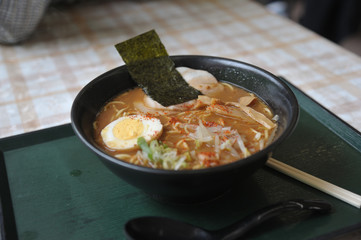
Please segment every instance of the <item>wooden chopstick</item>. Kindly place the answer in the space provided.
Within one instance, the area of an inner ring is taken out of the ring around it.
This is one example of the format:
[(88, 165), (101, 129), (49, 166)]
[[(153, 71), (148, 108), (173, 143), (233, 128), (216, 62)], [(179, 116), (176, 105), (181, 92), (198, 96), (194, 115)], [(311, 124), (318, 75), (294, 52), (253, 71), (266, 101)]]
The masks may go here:
[(351, 205), (360, 209), (361, 207), (361, 196), (342, 188), (323, 180), (302, 171), (290, 166), (275, 159), (271, 157), (267, 160), (266, 165), (269, 167), (286, 175), (302, 182), (319, 190), (339, 199)]

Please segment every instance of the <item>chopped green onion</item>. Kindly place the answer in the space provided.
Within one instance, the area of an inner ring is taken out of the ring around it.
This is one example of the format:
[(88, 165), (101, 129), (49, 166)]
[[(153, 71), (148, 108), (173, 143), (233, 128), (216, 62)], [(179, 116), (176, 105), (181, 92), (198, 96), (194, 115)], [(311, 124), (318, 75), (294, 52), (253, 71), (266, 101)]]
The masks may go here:
[(137, 140), (137, 143), (139, 147), (140, 147), (143, 152), (145, 152), (150, 160), (153, 160), (153, 155), (152, 157), (153, 153), (151, 149), (150, 149), (146, 141), (143, 137), (139, 137)]
[(195, 141), (196, 147), (196, 149), (200, 148), (203, 142), (199, 141), (201, 140), (196, 139)]
[[(148, 158), (151, 162), (161, 164), (164, 169), (172, 169), (177, 170), (181, 167), (186, 167), (187, 163), (184, 161), (188, 158), (186, 154), (178, 155), (177, 153), (177, 149), (168, 147), (167, 145), (162, 143), (155, 140), (151, 141), (149, 145), (147, 143), (143, 137), (139, 137), (141, 138), (138, 138), (137, 142), (143, 153), (143, 156)], [(190, 156), (188, 152), (189, 158)]]

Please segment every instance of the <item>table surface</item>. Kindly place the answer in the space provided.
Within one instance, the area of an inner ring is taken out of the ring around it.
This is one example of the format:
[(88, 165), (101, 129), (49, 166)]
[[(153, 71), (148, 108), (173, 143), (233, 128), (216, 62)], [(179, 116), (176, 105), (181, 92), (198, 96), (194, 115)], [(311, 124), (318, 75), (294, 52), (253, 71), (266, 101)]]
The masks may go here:
[[(40, 240), (105, 239), (124, 239), (123, 225), (130, 219), (142, 216), (164, 216), (193, 224), (208, 229), (218, 229), (244, 217), (260, 208), (282, 201), (301, 198), (306, 200), (317, 199), (329, 202), (333, 209), (330, 214), (320, 215), (302, 211), (282, 214), (259, 226), (245, 238), (258, 240), (281, 239), (303, 240), (308, 239), (328, 240), (345, 239), (359, 239), (361, 228), (361, 210), (342, 201), (266, 167), (260, 169), (247, 179), (236, 181), (233, 189), (217, 199), (200, 204), (182, 205), (155, 201), (138, 189), (128, 184), (106, 169), (99, 159), (75, 136), (69, 123), (60, 126), (1, 140), (0, 147), (3, 153), (0, 157), (0, 194), (8, 240), (16, 239), (23, 240), (35, 239)], [(293, 134), (274, 151), (273, 156), (279, 160), (296, 168), (361, 195), (361, 183), (359, 179), (361, 168), (361, 135), (351, 130), (338, 119), (311, 100), (299, 91), (291, 86), (301, 106), (299, 122)], [(1, 176), (7, 176), (6, 182)]]
[(361, 58), (312, 32), (289, 20), (269, 12), (259, 4), (248, 0), (194, 0), (109, 1), (93, 1), (62, 9), (52, 7), (48, 10), (31, 39), (20, 45), (12, 46), (0, 46), (0, 133), (0, 137), (10, 136), (58, 125), (70, 122), (70, 110), (73, 99), (82, 87), (97, 76), (124, 63), (114, 47), (115, 44), (154, 28), (160, 36), (170, 55), (190, 54), (209, 55), (231, 58), (257, 65), (277, 75), (281, 75), (322, 105), (361, 132)]

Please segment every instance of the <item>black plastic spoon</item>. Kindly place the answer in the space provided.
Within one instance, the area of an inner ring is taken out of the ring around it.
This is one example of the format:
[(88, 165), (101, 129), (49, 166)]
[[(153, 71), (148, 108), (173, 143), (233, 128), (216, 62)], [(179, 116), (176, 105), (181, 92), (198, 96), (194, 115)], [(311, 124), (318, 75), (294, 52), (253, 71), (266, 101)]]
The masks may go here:
[(291, 200), (275, 204), (261, 209), (239, 221), (231, 225), (221, 229), (213, 231), (206, 230), (202, 228), (183, 222), (163, 217), (142, 217), (133, 219), (127, 222), (125, 226), (125, 231), (127, 239), (136, 240), (170, 240), (168, 239), (176, 240), (180, 239), (195, 240), (228, 240), (237, 239), (256, 226), (269, 219), (285, 212), (297, 210), (308, 210), (315, 211), (319, 213), (326, 213), (330, 212), (332, 208), (329, 203), (319, 200), (300, 200)]

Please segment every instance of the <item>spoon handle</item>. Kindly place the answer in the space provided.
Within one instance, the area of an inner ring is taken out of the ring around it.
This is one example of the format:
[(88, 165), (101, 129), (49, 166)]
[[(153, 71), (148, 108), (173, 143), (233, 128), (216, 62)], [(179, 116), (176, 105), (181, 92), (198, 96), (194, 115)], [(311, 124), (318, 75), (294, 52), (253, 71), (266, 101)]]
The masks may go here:
[(256, 226), (271, 218), (279, 215), (286, 212), (298, 210), (308, 210), (315, 211), (319, 213), (327, 213), (331, 211), (332, 207), (329, 203), (321, 200), (306, 200), (296, 199), (282, 202), (263, 208), (247, 216), (240, 221), (233, 224), (232, 225), (217, 231), (220, 237), (219, 239), (228, 240), (237, 239)]

